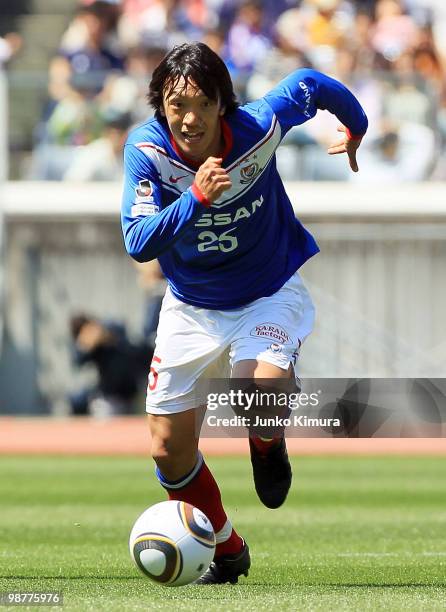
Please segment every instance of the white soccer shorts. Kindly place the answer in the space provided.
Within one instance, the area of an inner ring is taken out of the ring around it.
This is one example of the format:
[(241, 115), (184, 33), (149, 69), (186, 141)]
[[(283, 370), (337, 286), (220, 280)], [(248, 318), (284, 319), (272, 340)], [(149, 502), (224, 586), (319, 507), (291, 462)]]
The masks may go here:
[(253, 359), (266, 362), (287, 370), (291, 363), (294, 367), (302, 343), (311, 332), (314, 324), (314, 305), (297, 271), (282, 288), (271, 296), (258, 299), (240, 308), (222, 311), (205, 309), (186, 304), (175, 298), (168, 287), (163, 300), (157, 333), (155, 349), (149, 375), (146, 408), (147, 413), (162, 415), (176, 413), (198, 407), (199, 403), (195, 389), (198, 380), (204, 378), (229, 378), (234, 364), (242, 360)]

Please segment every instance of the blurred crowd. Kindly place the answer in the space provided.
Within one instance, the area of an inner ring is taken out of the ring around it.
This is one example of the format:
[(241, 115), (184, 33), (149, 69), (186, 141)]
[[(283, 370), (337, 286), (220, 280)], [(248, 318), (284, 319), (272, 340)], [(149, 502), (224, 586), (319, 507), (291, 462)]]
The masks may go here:
[(369, 116), (370, 129), (360, 156), (360, 174), (352, 176), (344, 159), (325, 156), (325, 148), (329, 141), (336, 139), (336, 120), (324, 111), (318, 119), (290, 132), (278, 152), (278, 164), (285, 179), (380, 181), (409, 181), (446, 178), (446, 0), (80, 0), (78, 8), (60, 42), (59, 48), (49, 67), (48, 99), (35, 135), (36, 144), (29, 178), (80, 180), (117, 180), (122, 174), (121, 149), (129, 127), (146, 119), (152, 113), (146, 102), (147, 87), (154, 68), (171, 46), (190, 40), (202, 40), (221, 55), (230, 70), (240, 101), (259, 98), (290, 72), (300, 67), (313, 67), (342, 81), (356, 94)]

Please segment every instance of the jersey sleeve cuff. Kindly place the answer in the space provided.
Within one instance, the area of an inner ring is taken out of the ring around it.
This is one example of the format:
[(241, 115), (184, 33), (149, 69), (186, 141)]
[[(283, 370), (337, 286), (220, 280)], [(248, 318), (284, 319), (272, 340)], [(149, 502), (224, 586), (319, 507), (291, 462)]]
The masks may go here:
[(364, 134), (359, 135), (353, 134), (352, 133), (348, 127), (346, 127), (346, 133), (349, 140), (359, 141), (360, 140), (363, 138)]
[(210, 207), (212, 203), (202, 192), (195, 183), (193, 183), (191, 189), (192, 192), (195, 197), (205, 208), (209, 208)]

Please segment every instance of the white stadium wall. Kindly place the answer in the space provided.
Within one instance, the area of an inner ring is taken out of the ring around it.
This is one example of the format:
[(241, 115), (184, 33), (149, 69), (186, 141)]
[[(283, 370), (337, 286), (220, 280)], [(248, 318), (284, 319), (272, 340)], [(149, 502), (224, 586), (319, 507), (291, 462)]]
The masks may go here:
[[(446, 188), (438, 184), (419, 184), (402, 187), (371, 186), (361, 187), (338, 183), (289, 183), (287, 189), (299, 217), (314, 234), (322, 252), (304, 266), (302, 273), (317, 306), (316, 331), (302, 349), (300, 375), (325, 377), (392, 376), (444, 377), (446, 358), (446, 327), (444, 323), (446, 308)], [(80, 310), (102, 317), (123, 320), (134, 337), (141, 333), (144, 299), (134, 267), (124, 251), (119, 224), (120, 184), (8, 183), (3, 190), (6, 246), (4, 259), (5, 293), (5, 332), (0, 374), (0, 412), (64, 412), (66, 394), (80, 378), (71, 365), (68, 323), (70, 315)]]

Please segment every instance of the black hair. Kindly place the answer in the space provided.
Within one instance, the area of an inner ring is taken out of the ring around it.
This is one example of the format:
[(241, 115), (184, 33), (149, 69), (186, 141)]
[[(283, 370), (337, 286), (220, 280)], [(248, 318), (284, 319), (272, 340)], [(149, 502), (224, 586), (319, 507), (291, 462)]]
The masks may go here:
[(195, 42), (175, 46), (164, 58), (154, 71), (149, 87), (148, 100), (150, 105), (154, 108), (156, 117), (160, 119), (163, 106), (163, 97), (165, 93), (170, 94), (175, 88), (181, 78), (185, 80), (185, 87), (192, 81), (208, 98), (215, 101), (220, 100), (221, 105), (225, 108), (225, 115), (235, 111), (238, 105), (229, 72), (223, 60), (204, 43)]

